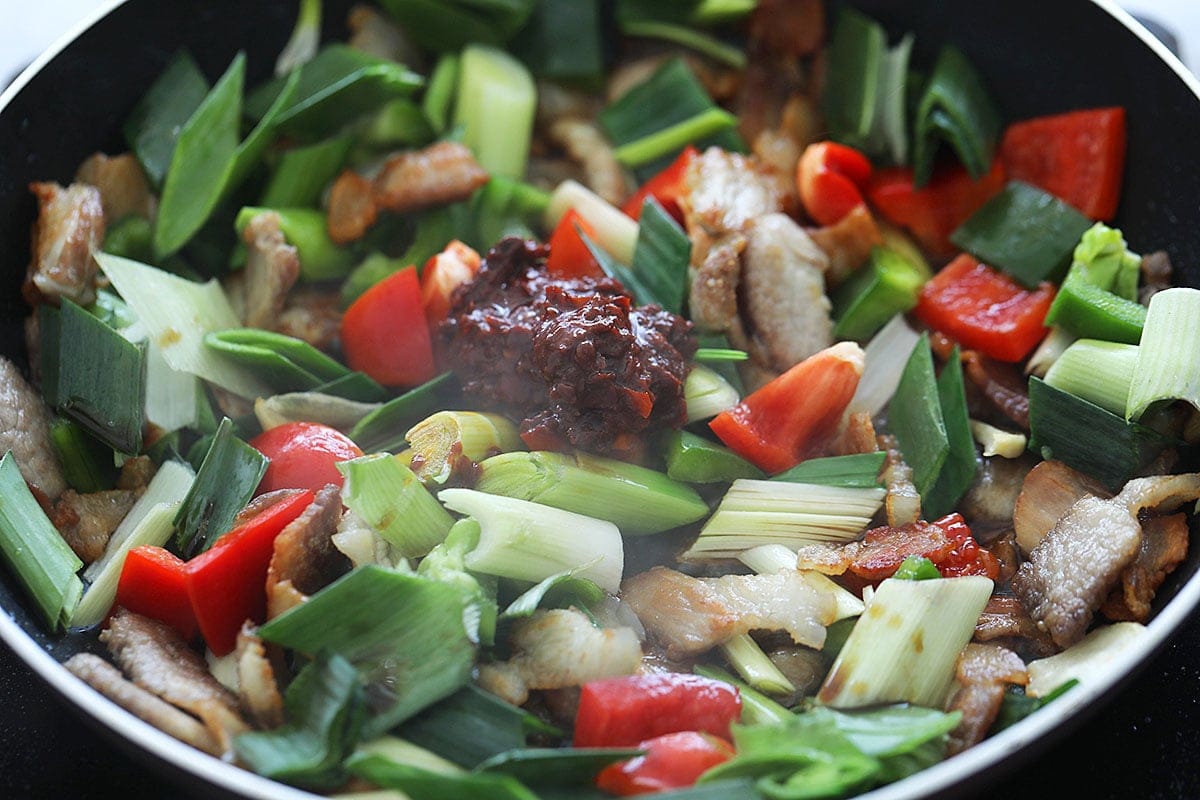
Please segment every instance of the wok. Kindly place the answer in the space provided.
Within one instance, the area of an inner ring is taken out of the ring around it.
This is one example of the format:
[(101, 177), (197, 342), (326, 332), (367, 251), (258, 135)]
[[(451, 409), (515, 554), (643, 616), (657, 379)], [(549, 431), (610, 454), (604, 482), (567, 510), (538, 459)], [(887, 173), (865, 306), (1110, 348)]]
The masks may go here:
[[(854, 4), (897, 31), (917, 31), (917, 58), (927, 61), (942, 42), (954, 42), (979, 66), (1009, 120), (1080, 107), (1121, 104), (1129, 111), (1129, 156), (1118, 224), (1135, 250), (1167, 249), (1183, 283), (1200, 286), (1200, 158), (1200, 85), (1154, 40), (1107, 0), (978, 0), (968, 3), (933, 0), (857, 0)], [(229, 0), (130, 0), (102, 12), (38, 62), (0, 97), (0, 353), (25, 363), (21, 322), (26, 312), (18, 292), (29, 254), (29, 230), (37, 209), (25, 185), (34, 180), (69, 181), (81, 159), (98, 149), (113, 153), (125, 150), (119, 127), (145, 89), (180, 46), (187, 46), (210, 77), (218, 75), (238, 48), (248, 52), (251, 84), (266, 76), (291, 27), (294, 3)], [(868, 796), (877, 800), (949, 793), (1090, 796), (1200, 796), (1200, 778), (1193, 770), (1200, 720), (1192, 695), (1200, 661), (1200, 625), (1186, 622), (1200, 600), (1200, 547), (1193, 546), (1191, 556), (1161, 590), (1146, 649), (1122, 654), (1120, 674), (1105, 685), (1079, 687), (1036, 715), (953, 760)], [(89, 637), (44, 635), (7, 570), (0, 570), (0, 668), (16, 669), (1, 685), (0, 763), (5, 796), (50, 796), (69, 784), (75, 796), (105, 796), (120, 787), (139, 797), (165, 786), (202, 787), (204, 796), (225, 793), (254, 797), (307, 796), (207, 758), (115, 708), (56, 665), (76, 650), (97, 648)], [(338, 38), (349, 0), (326, 0), (326, 35)], [(1020, 763), (1026, 765), (1005, 784), (980, 778)], [(168, 784), (143, 778), (138, 762), (166, 772)], [(95, 740), (104, 734), (140, 762), (112, 753)], [(59, 702), (77, 712), (90, 728), (59, 712)], [(1105, 701), (1113, 703), (1104, 715), (1084, 723)]]

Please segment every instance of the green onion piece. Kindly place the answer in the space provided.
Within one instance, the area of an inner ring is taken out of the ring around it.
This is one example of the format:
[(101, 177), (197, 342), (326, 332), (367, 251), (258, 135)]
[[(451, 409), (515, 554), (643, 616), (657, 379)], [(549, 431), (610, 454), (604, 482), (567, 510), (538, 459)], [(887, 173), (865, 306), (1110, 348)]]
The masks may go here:
[(207, 81), (192, 57), (185, 49), (175, 55), (138, 104), (123, 127), (124, 138), (141, 164), (153, 187), (161, 187), (171, 161), (178, 137), (188, 120), (203, 101), (209, 90)]
[(875, 488), (881, 485), (879, 477), (886, 455), (882, 452), (865, 453), (809, 459), (788, 470), (773, 477), (771, 481), (780, 481), (852, 488)]
[(880, 759), (883, 767), (877, 779), (885, 783), (894, 782), (929, 767), (945, 758), (947, 735), (961, 722), (962, 716), (958, 711), (947, 713), (936, 709), (904, 704), (898, 704), (867, 711), (841, 711), (819, 706), (811, 708), (802, 715), (817, 721), (827, 720), (843, 735), (864, 753)]
[(922, 494), (922, 509), (929, 518), (938, 518), (951, 512), (973, 482), (978, 468), (975, 448), (968, 415), (959, 349), (957, 344), (937, 380), (937, 392), (948, 443), (948, 452), (942, 468), (934, 484), (927, 494)]
[(444, 541), (436, 546), (419, 564), (418, 574), (436, 581), (458, 587), (464, 594), (463, 623), (471, 641), (489, 644), (493, 641), (498, 613), (497, 594), (497, 580), (494, 576), (480, 575), (468, 571), (465, 563), (466, 557), (478, 544), (480, 537), (480, 526), (474, 519), (460, 519), (452, 526)]
[(496, 414), (468, 411), (440, 411), (421, 420), (407, 431), (406, 436), (413, 453), (414, 470), (424, 481), (440, 485), (446, 483), (457, 470), (461, 471), (463, 458), (470, 462), (480, 462), (491, 455), (525, 448), (515, 425), (505, 417)]
[[(299, 76), (292, 96), (282, 107), (276, 121), (276, 129), (299, 139), (312, 140), (332, 134), (355, 117), (376, 109), (391, 99), (410, 96), (422, 86), (423, 78), (400, 65), (339, 43), (326, 45), (294, 74)], [(252, 119), (261, 119), (279, 98), (286, 84), (285, 79), (277, 78), (257, 87), (246, 97), (245, 114)]]
[(719, 645), (722, 653), (728, 662), (741, 677), (754, 688), (769, 694), (786, 695), (796, 692), (795, 687), (770, 659), (753, 638), (748, 634), (741, 634)]
[(693, 357), (695, 361), (707, 362), (716, 361), (726, 361), (739, 362), (748, 360), (749, 356), (747, 351), (727, 348), (715, 348), (701, 347), (696, 352)]
[(332, 380), (319, 385), (312, 391), (363, 404), (378, 405), (389, 397), (388, 391), (364, 373), (355, 371), (348, 373)]
[(1126, 422), (1123, 418), (1087, 401), (1052, 387), (1034, 376), (1029, 383), (1030, 413), (1030, 450), (1047, 460), (1054, 459), (1095, 478), (1114, 492), (1153, 459), (1169, 443), (1162, 435), (1142, 425)]
[(606, 248), (596, 243), (580, 226), (576, 225), (576, 230), (584, 244), (598, 264), (605, 275), (621, 283), (637, 305), (644, 305), (656, 302), (650, 289), (642, 283), (639, 275), (632, 269), (616, 259)]
[(844, 7), (839, 10), (828, 48), (827, 76), (823, 101), (823, 108), (832, 139), (856, 147), (866, 149), (871, 140), (881, 92), (880, 81), (886, 44), (886, 33), (878, 23), (854, 9)]
[(239, 235), (254, 217), (267, 211), (274, 211), (279, 217), (281, 230), (288, 243), (296, 247), (301, 267), (301, 275), (304, 279), (312, 281), (344, 277), (349, 271), (353, 262), (352, 252), (333, 243), (329, 236), (324, 212), (305, 208), (271, 209), (259, 207), (243, 207), (236, 216), (235, 227)]
[(714, 107), (705, 110), (691, 117), (624, 144), (616, 148), (614, 155), (619, 162), (628, 167), (635, 168), (652, 163), (677, 153), (688, 145), (736, 127), (738, 118), (721, 108)]
[(188, 555), (208, 549), (221, 536), (229, 531), (238, 512), (244, 508), (253, 495), (267, 469), (267, 459), (258, 451), (235, 436), (233, 422), (225, 417), (220, 424), (199, 468), (194, 482), (175, 518), (176, 534), (175, 545), (180, 552)]
[(70, 417), (107, 445), (122, 453), (135, 454), (141, 451), (144, 420), (146, 369), (145, 349), (128, 341), (110, 327), (69, 300), (64, 299), (59, 310), (44, 305), (39, 312), (42, 355), (43, 393), (48, 404)]
[(527, 712), (469, 683), (464, 688), (426, 709), (405, 723), (399, 730), (400, 735), (422, 747), (467, 769), (472, 769), (493, 756), (525, 745), (527, 734), (533, 731), (539, 721)]
[(632, 264), (639, 234), (639, 224), (590, 190), (572, 179), (562, 182), (553, 192), (547, 205), (543, 221), (546, 228), (552, 231), (569, 210), (575, 210), (594, 230), (597, 242), (621, 264)]
[(193, 375), (173, 369), (167, 362), (160, 347), (146, 336), (146, 328), (140, 323), (135, 323), (121, 332), (128, 340), (144, 345), (146, 354), (145, 420), (166, 434), (183, 428), (193, 428), (197, 425), (199, 414), (200, 381)]
[(666, 310), (676, 314), (682, 314), (688, 279), (688, 268), (691, 250), (691, 244), (685, 232), (652, 196), (648, 196), (643, 205), (632, 265), (633, 269), (658, 303)]
[(684, 393), (689, 423), (711, 418), (737, 405), (741, 398), (738, 390), (723, 378), (720, 373), (701, 364), (693, 364), (685, 380)]
[(514, 498), (455, 488), (442, 490), (437, 497), (451, 510), (473, 517), (481, 526), (480, 543), (466, 558), (466, 566), (474, 571), (522, 580), (537, 582), (564, 570), (579, 568), (578, 576), (591, 580), (609, 592), (615, 593), (619, 588), (624, 562), (623, 546), (619, 530), (613, 523), (571, 512)]
[(315, 594), (305, 603), (295, 607), (260, 627), (259, 634), (263, 639), (309, 655), (323, 651), (335, 652), (353, 663), (366, 683), (372, 717), (366, 724), (366, 737), (376, 737), (465, 685), (469, 680), (475, 652), (463, 626), (464, 595), (460, 588), (376, 566), (359, 567)]
[(351, 429), (358, 421), (379, 408), (379, 404), (360, 402), (316, 391), (279, 394), (266, 398), (260, 398), (255, 401), (254, 412), (260, 426), (264, 431), (290, 422), (307, 421), (319, 423), (344, 431)]
[(423, 556), (444, 540), (454, 521), (422, 484), (416, 475), (395, 457), (384, 452), (336, 463), (338, 470), (346, 479), (341, 493), (344, 504), (375, 530), (402, 555), (409, 558)]
[(203, 340), (206, 345), (238, 363), (246, 369), (255, 372), (267, 383), (278, 391), (287, 391), (312, 389), (351, 374), (346, 367), (302, 340), (272, 331), (254, 328), (234, 328), (207, 334)]
[(708, 514), (708, 506), (694, 490), (662, 473), (629, 463), (579, 452), (568, 454), (537, 451), (504, 453), (482, 461), (476, 488), (481, 492), (501, 495), (553, 507), (613, 523), (627, 536), (657, 533), (696, 521)]
[(435, 137), (435, 131), (421, 106), (406, 97), (388, 101), (367, 120), (359, 135), (360, 153), (368, 154), (380, 151), (390, 151), (407, 147), (420, 147), (431, 143)]
[(848, 406), (852, 413), (864, 412), (875, 418), (890, 401), (900, 382), (904, 369), (920, 339), (919, 335), (910, 327), (902, 314), (898, 314), (879, 330), (864, 349), (865, 367), (854, 396)]
[(915, 307), (920, 289), (930, 275), (899, 253), (884, 247), (874, 247), (867, 264), (835, 291), (833, 298), (835, 323), (834, 336), (839, 339), (868, 340), (891, 319)]
[(744, 69), (747, 63), (747, 57), (742, 49), (722, 41), (715, 36), (692, 28), (665, 21), (647, 20), (627, 20), (619, 22), (621, 31), (625, 36), (658, 39), (689, 48), (718, 62), (736, 69)]
[(339, 136), (310, 145), (289, 149), (282, 154), (262, 194), (258, 205), (267, 208), (286, 208), (317, 207), (324, 188), (334, 179), (345, 163), (354, 139), (348, 136)]
[(698, 664), (692, 668), (695, 674), (725, 682), (738, 688), (742, 701), (742, 710), (741, 723), (749, 725), (782, 725), (794, 717), (794, 713), (776, 701), (725, 670), (714, 666)]
[(604, 44), (601, 33), (605, 30), (599, 0), (538, 0), (527, 23), (507, 48), (528, 66), (533, 73), (540, 78), (598, 86), (604, 75)]
[(1004, 271), (1028, 289), (1035, 289), (1044, 281), (1058, 282), (1062, 278), (1080, 239), (1092, 224), (1087, 217), (1061, 200), (1029, 184), (1014, 180), (964, 222), (951, 236), (952, 243), (988, 264)]
[[(341, 291), (343, 306), (348, 306), (370, 287), (409, 264), (405, 258), (391, 258), (378, 251), (370, 253), (352, 269), (349, 275), (343, 283)], [(439, 246), (444, 246), (447, 240)]]
[(386, 735), (360, 745), (355, 752), (355, 756), (364, 755), (379, 756), (398, 763), (406, 764), (440, 774), (449, 775), (460, 775), (464, 773), (463, 768), (431, 751), (403, 739), (390, 735)]
[[(548, 577), (524, 592), (511, 603), (499, 616), (500, 621), (531, 616), (539, 607), (554, 608), (563, 608), (573, 604), (588, 608), (602, 602), (606, 593), (593, 582), (575, 576), (576, 570), (568, 570)], [(574, 602), (563, 605), (558, 602), (568, 597)]]
[(353, 750), (362, 733), (367, 714), (367, 701), (358, 670), (340, 654), (323, 652), (302, 670), (288, 688), (285, 696), (286, 724), (274, 730), (241, 734), (235, 738), (234, 745), (238, 758), (257, 773), (276, 780), (316, 789), (333, 789), (345, 782), (342, 763)]
[(888, 158), (895, 164), (907, 164), (909, 152), (909, 128), (907, 119), (911, 52), (915, 43), (915, 36), (910, 33), (903, 36), (897, 44), (884, 52), (880, 62), (880, 74), (870, 144), (867, 149), (873, 154)]
[(1051, 387), (1076, 396), (1116, 414), (1124, 415), (1140, 350), (1139, 346), (1081, 338), (1066, 348), (1046, 373), (1044, 379)]
[(943, 141), (951, 145), (972, 178), (979, 179), (989, 171), (1000, 128), (1000, 116), (977, 71), (961, 52), (952, 46), (943, 46), (915, 114), (913, 165), (916, 183), (920, 187), (925, 185), (931, 176), (938, 147)]
[(210, 332), (239, 327), (240, 323), (219, 283), (215, 279), (201, 285), (147, 265), (103, 253), (97, 253), (95, 257), (101, 268), (146, 328), (149, 339), (158, 345), (166, 362), (172, 369), (198, 376), (242, 397), (255, 397), (270, 394), (268, 388), (253, 374), (230, 363), (204, 345), (204, 336)]
[(289, 38), (276, 60), (275, 75), (282, 76), (310, 61), (316, 53), (319, 45), (321, 30), (322, 4), (321, 0), (300, 0), (300, 6), (295, 25)]
[(507, 775), (466, 773), (459, 775), (446, 775), (395, 761), (380, 755), (358, 753), (347, 759), (346, 766), (348, 771), (377, 785), (402, 792), (404, 797), (414, 800), (433, 800), (452, 797), (458, 800), (538, 800), (537, 796), (515, 779)]
[(115, 255), (142, 261), (154, 260), (155, 256), (153, 248), (153, 223), (145, 217), (130, 214), (106, 228), (102, 251)]
[(1156, 293), (1151, 299), (1130, 385), (1127, 406), (1124, 412), (1125, 419), (1139, 419), (1153, 403), (1171, 400), (1183, 400), (1200, 409), (1200, 353), (1195, 345), (1200, 339), (1200, 289), (1173, 288)]
[(63, 539), (33, 496), (20, 472), (12, 452), (8, 450), (0, 461), (0, 555), (33, 602), (47, 627), (52, 630), (62, 629), (79, 601), (84, 587), (76, 573), (83, 564)]
[[(530, 72), (517, 60), (503, 51), (483, 45), (470, 45), (464, 49), (460, 57), (454, 124), (464, 126), (463, 141), (474, 153), (480, 165), (490, 173), (513, 178), (523, 177), (528, 157), (537, 98), (537, 91)], [(504, 130), (504, 136), (494, 135), (497, 130)]]
[(439, 58), (429, 78), (421, 106), (437, 134), (443, 134), (449, 126), (458, 78), (459, 58), (457, 53), (444, 53)]
[[(693, 118), (716, 107), (709, 95), (683, 60), (674, 57), (662, 65), (645, 81), (632, 89), (601, 112), (597, 120), (617, 148), (639, 140)], [(700, 149), (713, 145), (732, 151), (745, 152), (746, 146), (735, 130), (730, 127), (693, 143)], [(661, 171), (678, 153), (669, 151), (659, 160), (639, 165), (635, 172), (639, 180), (645, 180)]]
[(1105, 290), (1091, 282), (1086, 271), (1073, 266), (1064, 280), (1046, 316), (1044, 324), (1060, 326), (1076, 336), (1132, 344), (1137, 344), (1140, 340), (1146, 316), (1146, 307)]
[[(739, 397), (745, 392), (736, 364), (726, 360), (718, 360), (710, 361), (700, 365), (711, 369), (716, 372), (739, 393)], [(697, 338), (700, 345), (697, 355), (704, 350), (713, 350), (722, 351), (731, 349), (727, 336), (722, 333), (700, 333)], [(693, 361), (700, 361), (704, 360), (694, 357)]]
[(923, 334), (906, 365), (889, 409), (889, 424), (898, 441), (906, 462), (912, 467), (914, 484), (924, 499), (933, 487), (949, 455), (950, 444), (940, 404), (928, 334)]
[(1102, 223), (1096, 223), (1083, 234), (1073, 253), (1073, 260), (1086, 272), (1089, 282), (1131, 301), (1137, 301), (1141, 258), (1129, 250), (1120, 230), (1110, 228)]
[(973, 576), (922, 581), (889, 579), (882, 582), (868, 603), (818, 693), (819, 703), (839, 708), (853, 708), (883, 703), (906, 702), (936, 708), (943, 707), (954, 681), (954, 669), (960, 651), (971, 639), (978, 618), (992, 592), (993, 582), (983, 577)]
[(550, 193), (528, 183), (501, 176), (493, 176), (470, 200), (470, 211), (474, 218), (474, 241), (481, 252), (508, 235), (533, 236), (532, 231), (539, 227), (550, 200)]
[(417, 387), (389, 401), (376, 410), (362, 418), (349, 432), (350, 437), (365, 451), (370, 452), (385, 450), (390, 451), (402, 449), (407, 446), (405, 434), (414, 424), (438, 408), (442, 401), (442, 394), (449, 391), (455, 383), (453, 373), (446, 372)]
[(438, 52), (457, 50), (472, 42), (499, 44), (506, 42), (526, 24), (536, 4), (533, 0), (383, 0), (380, 4), (422, 48)]
[(716, 511), (706, 523), (697, 539), (680, 559), (736, 558), (742, 551), (767, 544), (782, 544), (794, 548), (807, 544), (850, 541), (863, 532), (882, 502), (885, 491), (881, 488), (851, 488), (771, 481), (740, 479), (733, 482)]
[(495, 755), (477, 766), (476, 771), (483, 774), (498, 773), (510, 776), (530, 786), (558, 789), (569, 787), (590, 787), (595, 781), (597, 773), (612, 763), (633, 758), (646, 752), (635, 748), (529, 748), (523, 747)]
[(686, 431), (671, 431), (664, 438), (662, 445), (662, 454), (666, 463), (668, 478), (689, 483), (728, 483), (738, 478), (762, 479), (766, 476), (760, 469), (722, 445)]
[(117, 476), (113, 450), (88, 433), (82, 426), (66, 418), (57, 417), (50, 422), (50, 440), (63, 470), (63, 475), (69, 487), (82, 494), (97, 492), (112, 488)]
[(84, 592), (78, 605), (70, 616), (68, 625), (73, 628), (89, 628), (102, 622), (110, 610), (116, 597), (118, 582), (127, 554), (131, 548), (143, 545), (164, 546), (174, 531), (173, 520), (180, 504), (176, 503), (159, 503), (146, 511), (117, 549), (106, 548), (104, 567), (97, 572)]
[(936, 566), (929, 559), (922, 556), (908, 556), (900, 565), (892, 577), (898, 580), (925, 580), (940, 579), (941, 575)]
[(1096, 627), (1081, 641), (1055, 655), (1033, 660), (1028, 663), (1029, 682), (1026, 688), (1027, 695), (1044, 696), (1060, 690), (1063, 685), (1073, 680), (1086, 684), (1111, 678), (1113, 662), (1126, 653), (1146, 649), (1149, 631), (1146, 626), (1135, 622), (1118, 622)]

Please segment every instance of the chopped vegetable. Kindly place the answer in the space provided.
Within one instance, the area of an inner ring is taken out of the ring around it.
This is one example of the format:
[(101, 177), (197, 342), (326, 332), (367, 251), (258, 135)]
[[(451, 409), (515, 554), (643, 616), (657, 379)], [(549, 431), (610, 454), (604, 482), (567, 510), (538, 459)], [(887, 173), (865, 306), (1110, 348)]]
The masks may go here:
[(934, 170), (934, 161), (940, 144), (945, 143), (951, 146), (971, 177), (977, 181), (987, 174), (998, 139), (1000, 124), (999, 114), (975, 68), (957, 48), (943, 45), (914, 116), (913, 167), (917, 187), (928, 185)]
[(1138, 285), (1142, 258), (1129, 250), (1120, 230), (1111, 228), (1101, 223), (1096, 223), (1083, 234), (1073, 253), (1073, 270), (1085, 274), (1089, 282), (1128, 300), (1138, 301)]
[(202, 462), (175, 519), (176, 534), (175, 545), (180, 552), (188, 554), (211, 547), (217, 539), (228, 531), (239, 511), (244, 508), (259, 486), (268, 467), (266, 458), (258, 451), (235, 436), (232, 421), (225, 417), (219, 426), (209, 445)]
[(664, 156), (672, 156), (683, 147), (725, 131), (733, 130), (738, 122), (735, 116), (721, 108), (713, 107), (699, 113), (692, 117), (622, 145), (614, 151), (615, 158), (625, 166), (636, 169), (649, 163), (658, 163)]
[(865, 367), (849, 407), (851, 413), (865, 412), (874, 418), (890, 401), (900, 381), (902, 373), (920, 337), (908, 324), (903, 314), (897, 314), (877, 332), (864, 349)]
[(929, 274), (900, 254), (885, 247), (874, 247), (871, 252), (870, 260), (836, 290), (833, 298), (835, 322), (834, 337), (864, 341), (871, 338), (891, 319), (910, 310), (916, 305), (921, 286), (930, 278)]
[(667, 466), (667, 476), (675, 480), (691, 483), (727, 483), (739, 478), (751, 478), (760, 479), (765, 477), (762, 471), (724, 446), (686, 431), (672, 431), (667, 435), (663, 444), (663, 456)]
[(389, 386), (415, 386), (431, 379), (435, 374), (432, 346), (421, 300), (421, 292), (415, 268), (407, 267), (381, 281), (361, 295), (346, 311), (341, 323), (342, 344), (350, 368), (364, 372), (379, 383)]
[[(481, 45), (470, 45), (462, 51), (459, 62), (455, 124), (463, 126), (463, 141), (474, 153), (480, 165), (490, 173), (515, 178), (523, 176), (528, 157), (537, 97), (537, 92), (528, 70), (514, 58), (501, 50)], [(504, 130), (504, 136), (493, 135), (497, 128)]]
[(1092, 282), (1088, 271), (1073, 266), (1056, 295), (1045, 316), (1044, 324), (1059, 326), (1075, 336), (1134, 344), (1140, 341), (1146, 316), (1146, 308), (1138, 303), (1108, 291)]
[(336, 469), (345, 480), (342, 498), (345, 505), (395, 547), (398, 553), (405, 557), (423, 556), (445, 539), (454, 521), (422, 484), (415, 474), (395, 457), (381, 453), (363, 456), (337, 462)]
[(923, 498), (933, 489), (949, 455), (950, 445), (939, 396), (928, 335), (923, 333), (921, 339), (908, 358), (889, 409), (889, 423), (907, 463), (913, 470), (913, 484)]
[(637, 223), (587, 188), (571, 179), (563, 182), (555, 189), (545, 210), (544, 223), (548, 229), (556, 229), (568, 211), (573, 210), (596, 232), (595, 241), (622, 264), (632, 264), (639, 232)]
[(556, 277), (570, 278), (579, 277), (601, 277), (603, 273), (599, 264), (588, 248), (581, 236), (581, 232), (594, 240), (598, 237), (595, 228), (572, 207), (563, 215), (548, 240), (550, 252), (546, 262), (547, 273)]
[(707, 733), (729, 740), (730, 726), (740, 716), (741, 702), (737, 689), (723, 682), (685, 673), (660, 673), (614, 678), (591, 682), (582, 686), (575, 726), (574, 747), (612, 747), (633, 746), (644, 740), (679, 731), (691, 731)]
[(748, 634), (742, 633), (719, 645), (720, 649), (726, 660), (743, 679), (752, 687), (764, 692), (780, 695), (794, 693), (796, 688), (763, 651), (756, 641)]
[(527, 735), (544, 724), (527, 712), (500, 699), (470, 682), (457, 692), (427, 708), (404, 724), (398, 731), (408, 740), (468, 769), (472, 769), (490, 758), (525, 745)]
[(184, 126), (209, 92), (207, 81), (192, 57), (185, 49), (175, 55), (138, 104), (123, 127), (124, 137), (154, 186), (160, 187), (170, 165), (177, 140)]
[(442, 393), (455, 384), (453, 373), (445, 372), (391, 400), (365, 416), (350, 430), (349, 435), (365, 452), (390, 451), (401, 449), (406, 446), (405, 434), (411, 426), (437, 409)]
[(1153, 404), (1166, 401), (1182, 400), (1200, 409), (1200, 356), (1193, 344), (1200, 339), (1200, 290), (1178, 287), (1158, 292), (1151, 299), (1130, 382), (1127, 404), (1124, 413), (1125, 419), (1140, 419)]
[(971, 432), (976, 442), (982, 446), (982, 454), (985, 458), (995, 456), (1012, 459), (1018, 458), (1026, 452), (1028, 439), (1024, 434), (1007, 431), (996, 427), (984, 422), (972, 419), (970, 423)]
[(887, 455), (881, 451), (811, 459), (773, 477), (772, 481), (783, 481), (849, 488), (875, 488), (880, 485), (879, 474)]
[(240, 234), (254, 217), (262, 213), (273, 212), (279, 217), (279, 226), (287, 242), (296, 248), (300, 264), (300, 274), (305, 280), (316, 281), (346, 277), (353, 264), (353, 255), (350, 250), (340, 247), (330, 238), (325, 213), (314, 209), (302, 208), (276, 208), (247, 206), (240, 210), (235, 221), (235, 228)]
[(481, 263), (481, 257), (475, 250), (455, 239), (440, 253), (430, 258), (425, 264), (420, 276), (422, 306), (431, 330), (446, 318), (450, 309), (453, 292), (459, 286), (470, 281), (479, 270)]
[(604, 38), (602, 34), (601, 7), (599, 0), (539, 0), (535, 5), (527, 23), (514, 39), (511, 49), (538, 77), (593, 85), (602, 80), (604, 68)]
[(625, 213), (636, 220), (640, 219), (646, 199), (651, 196), (679, 223), (683, 224), (683, 212), (679, 205), (679, 201), (686, 191), (685, 177), (689, 166), (698, 153), (694, 146), (689, 145), (683, 149), (671, 164), (642, 184), (638, 191), (621, 207)]
[(1124, 415), (1140, 351), (1139, 346), (1089, 339), (1080, 339), (1068, 346), (1045, 374), (1044, 379), (1048, 385), (1092, 403), (1114, 414)]
[(307, 489), (316, 492), (328, 484), (342, 485), (342, 476), (336, 464), (363, 456), (362, 450), (345, 435), (328, 426), (309, 422), (291, 422), (265, 431), (250, 441), (249, 445), (259, 451), (268, 461), (265, 473), (257, 490), (260, 494), (281, 489)]
[(701, 364), (693, 364), (685, 380), (684, 387), (684, 394), (687, 407), (688, 421), (692, 422), (711, 418), (735, 407), (739, 403), (740, 397), (738, 390), (723, 378), (719, 372)]
[(469, 411), (440, 411), (415, 424), (406, 434), (413, 456), (413, 470), (424, 482), (444, 486), (452, 477), (474, 470), (474, 464), (497, 454), (523, 449), (524, 445), (514, 424), (502, 415)]
[(622, 797), (692, 786), (702, 773), (732, 757), (735, 753), (729, 743), (714, 736), (692, 731), (684, 731), (662, 735), (640, 742), (637, 749), (646, 751), (644, 755), (607, 767), (597, 777), (597, 787)]
[(922, 493), (922, 509), (929, 517), (937, 517), (951, 512), (974, 481), (978, 467), (973, 439), (970, 429), (960, 355), (956, 345), (937, 379), (937, 395), (948, 444), (948, 453), (936, 481), (927, 493)]
[(160, 546), (141, 544), (130, 549), (123, 562), (116, 591), (116, 604), (138, 614), (162, 621), (177, 630), (185, 640), (193, 640), (199, 629), (187, 590), (187, 564), (169, 551)]
[(864, 202), (862, 192), (871, 179), (872, 169), (870, 162), (862, 153), (848, 146), (827, 141), (809, 145), (798, 162), (796, 180), (804, 207), (809, 216), (821, 225), (835, 225), (856, 207)]
[(533, 0), (452, 0), (448, 2), (434, 2), (430, 0), (383, 0), (380, 5), (423, 47), (439, 52), (456, 50), (471, 42), (483, 42), (500, 44), (508, 40), (524, 26), (530, 17), (536, 4)]
[(673, 314), (682, 314), (686, 292), (691, 244), (685, 232), (652, 196), (647, 197), (641, 215), (637, 241), (633, 256), (632, 267), (641, 284), (650, 294), (650, 300)]
[(1027, 694), (1034, 697), (1050, 695), (1069, 682), (1088, 684), (1103, 680), (1117, 662), (1126, 654), (1144, 647), (1144, 641), (1148, 632), (1145, 626), (1132, 622), (1118, 622), (1113, 624), (1097, 628), (1080, 642), (1055, 655), (1031, 661), (1028, 665), (1030, 682), (1026, 689)]

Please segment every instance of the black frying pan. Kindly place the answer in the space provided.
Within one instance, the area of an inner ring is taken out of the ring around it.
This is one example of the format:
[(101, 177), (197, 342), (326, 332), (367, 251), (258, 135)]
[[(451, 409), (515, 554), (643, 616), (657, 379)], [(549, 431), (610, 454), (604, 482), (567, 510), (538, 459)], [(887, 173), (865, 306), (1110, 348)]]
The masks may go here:
[[(1200, 85), (1185, 77), (1106, 0), (856, 0), (854, 4), (896, 30), (918, 33), (917, 57), (927, 60), (942, 41), (955, 42), (980, 66), (1009, 120), (1081, 107), (1121, 104), (1129, 110), (1129, 157), (1119, 223), (1135, 250), (1168, 249), (1184, 283), (1200, 285)], [(234, 0), (129, 0), (95, 24), (0, 100), (0, 352), (23, 363), (19, 287), (26, 265), (35, 204), (25, 187), (32, 180), (69, 181), (81, 159), (100, 148), (111, 154), (125, 149), (118, 129), (137, 99), (180, 45), (188, 47), (211, 78), (219, 74), (238, 48), (248, 51), (250, 84), (267, 74), (292, 25), (295, 3)], [(1200, 546), (1163, 589), (1147, 652), (1131, 654), (1123, 685), (1076, 691), (1027, 722), (941, 767), (870, 795), (878, 799), (941, 792), (979, 796), (1200, 797), (1200, 711), (1194, 699), (1200, 671), (1200, 624), (1184, 622), (1200, 600)], [(0, 571), (0, 796), (38, 797), (68, 794), (81, 797), (172, 795), (171, 786), (201, 787), (203, 796), (233, 789), (257, 796), (288, 796), (290, 791), (231, 770), (160, 735), (97, 698), (52, 662), (94, 644), (86, 637), (51, 638), (42, 633), (6, 571)], [(133, 762), (107, 748), (92, 730), (59, 711), (58, 698), (140, 760)], [(325, 0), (328, 33), (339, 37), (348, 0)], [(165, 777), (144, 778), (142, 762), (161, 766)], [(1018, 762), (1025, 765), (1001, 784), (993, 776)], [(1130, 675), (1138, 662), (1150, 664), (1136, 681)], [(1112, 699), (1107, 711), (1097, 716), (1101, 700)], [(28, 668), (49, 684), (35, 682)]]

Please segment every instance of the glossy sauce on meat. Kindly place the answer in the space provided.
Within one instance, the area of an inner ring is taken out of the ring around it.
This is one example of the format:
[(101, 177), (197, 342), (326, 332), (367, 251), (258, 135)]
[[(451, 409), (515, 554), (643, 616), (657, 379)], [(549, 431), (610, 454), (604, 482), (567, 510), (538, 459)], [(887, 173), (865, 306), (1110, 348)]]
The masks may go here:
[(539, 243), (509, 237), (490, 250), (475, 280), (457, 290), (442, 335), (445, 356), (462, 380), (465, 395), (522, 418), (521, 436), (532, 449), (574, 448), (604, 454), (637, 455), (645, 436), (657, 429), (681, 427), (687, 419), (683, 387), (690, 358), (698, 347), (689, 322), (654, 305), (637, 307), (619, 282), (608, 278), (552, 278), (544, 270), (547, 248)]

